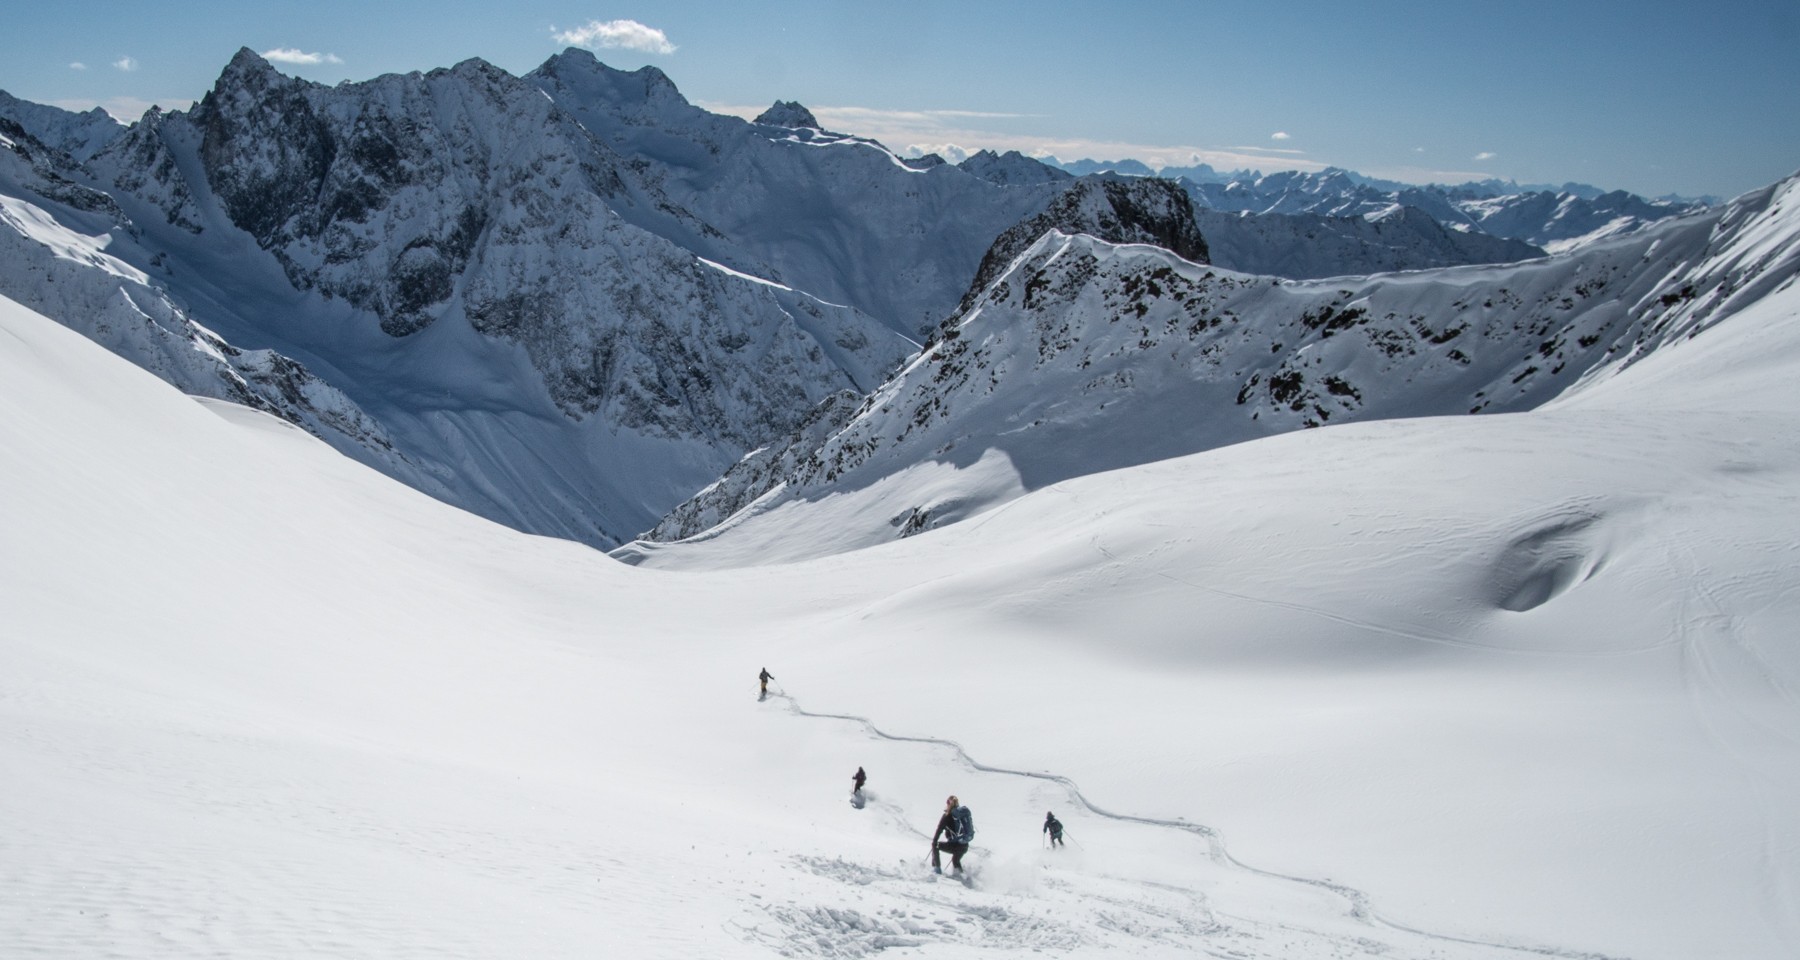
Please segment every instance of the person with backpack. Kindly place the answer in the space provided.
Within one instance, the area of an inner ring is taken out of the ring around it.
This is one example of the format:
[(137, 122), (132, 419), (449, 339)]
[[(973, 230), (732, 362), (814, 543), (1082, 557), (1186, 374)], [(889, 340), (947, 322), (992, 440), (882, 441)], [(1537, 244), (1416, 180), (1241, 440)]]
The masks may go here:
[(863, 769), (859, 766), (853, 777), (853, 794), (860, 794), (866, 781), (866, 775)]
[(759, 678), (761, 686), (760, 693), (760, 698), (766, 698), (768, 682), (775, 677), (764, 668), (760, 671)]
[(1063, 827), (1060, 821), (1055, 818), (1053, 812), (1047, 812), (1043, 831), (1049, 835), (1049, 842), (1052, 847), (1058, 847), (1063, 846), (1062, 836), (1063, 832)]
[[(950, 852), (953, 874), (961, 875), (961, 856), (967, 852), (974, 833), (971, 813), (967, 807), (962, 805), (954, 794), (947, 798), (945, 810), (938, 823), (931, 840), (931, 862), (934, 873), (941, 874), (940, 850)], [(940, 842), (940, 835), (945, 839)]]

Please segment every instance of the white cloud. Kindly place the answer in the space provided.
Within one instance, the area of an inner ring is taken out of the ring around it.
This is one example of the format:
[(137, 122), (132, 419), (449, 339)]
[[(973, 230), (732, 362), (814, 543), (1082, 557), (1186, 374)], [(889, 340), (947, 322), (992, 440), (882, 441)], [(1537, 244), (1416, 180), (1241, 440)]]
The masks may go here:
[(553, 33), (553, 39), (560, 44), (590, 48), (619, 48), (666, 55), (674, 53), (677, 47), (669, 42), (664, 32), (633, 20), (602, 21), (595, 20), (582, 27)]
[(120, 71), (129, 72), (137, 70), (139, 65), (135, 59), (129, 56), (125, 56), (118, 60), (113, 62), (112, 66)]
[(1472, 159), (1479, 161), (1489, 160), (1495, 158), (1497, 154), (1491, 151), (1484, 151), (1475, 155)]
[(331, 53), (305, 52), (295, 48), (275, 48), (260, 54), (266, 60), (296, 65), (315, 65), (323, 63), (339, 64), (343, 63), (341, 58)]
[(936, 154), (951, 163), (960, 163), (969, 157), (972, 152), (956, 144), (948, 143), (938, 144), (918, 143), (908, 145), (901, 155), (911, 157), (920, 157), (930, 154)]
[(1291, 139), (1291, 135), (1286, 132), (1281, 132), (1279, 131), (1271, 135), (1271, 139), (1279, 141), (1283, 141)]
[(82, 62), (76, 61), (77, 62), (72, 62), (68, 65), (70, 69), (81, 71), (84, 71), (88, 69), (86, 64)]

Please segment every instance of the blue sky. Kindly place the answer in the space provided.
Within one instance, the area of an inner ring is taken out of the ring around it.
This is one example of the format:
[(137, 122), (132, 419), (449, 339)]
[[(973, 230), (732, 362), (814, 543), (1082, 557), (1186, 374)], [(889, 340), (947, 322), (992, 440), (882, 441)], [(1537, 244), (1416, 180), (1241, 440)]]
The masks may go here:
[(576, 38), (621, 69), (653, 64), (668, 73), (689, 99), (710, 109), (753, 114), (777, 98), (803, 101), (831, 128), (879, 138), (896, 149), (947, 145), (1183, 164), (1199, 159), (1221, 168), (1316, 169), (1329, 164), (1416, 183), (1498, 176), (1528, 183), (1585, 182), (1647, 194), (1734, 195), (1800, 170), (1800, 1), (1722, 0), (1706, 6), (1657, 0), (1269, 2), (1039, 0), (1035, 2), (794, 0), (761, 4), (538, 2), (197, 2), (154, 4), (91, 0), (78, 4), (12, 4), (0, 37), (0, 88), (28, 100), (135, 115), (151, 102), (177, 106), (201, 97), (237, 48), (296, 54), (276, 63), (283, 72), (326, 83), (445, 66), (476, 55), (514, 73), (526, 72)]

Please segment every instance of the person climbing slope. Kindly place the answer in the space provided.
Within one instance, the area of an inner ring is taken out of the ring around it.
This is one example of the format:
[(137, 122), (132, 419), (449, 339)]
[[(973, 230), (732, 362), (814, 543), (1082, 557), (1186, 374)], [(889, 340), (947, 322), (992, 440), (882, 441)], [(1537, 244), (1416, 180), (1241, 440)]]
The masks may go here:
[[(951, 854), (952, 874), (961, 875), (961, 858), (968, 850), (974, 834), (971, 811), (961, 804), (954, 794), (947, 798), (945, 810), (938, 823), (931, 840), (931, 862), (934, 873), (941, 873), (940, 850), (947, 851)], [(940, 835), (945, 839), (940, 842)]]

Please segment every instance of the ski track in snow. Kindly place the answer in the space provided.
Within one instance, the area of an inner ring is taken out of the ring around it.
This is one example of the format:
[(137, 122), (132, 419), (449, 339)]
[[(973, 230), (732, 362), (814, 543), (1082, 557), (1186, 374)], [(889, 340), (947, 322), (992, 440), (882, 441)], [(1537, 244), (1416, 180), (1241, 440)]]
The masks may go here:
[[(1213, 862), (1256, 876), (1324, 890), (1348, 902), (1350, 916), (1362, 923), (1440, 942), (1526, 956), (1564, 958), (1568, 960), (1623, 960), (1612, 955), (1540, 945), (1490, 941), (1434, 932), (1394, 920), (1374, 909), (1368, 893), (1335, 881), (1291, 875), (1253, 866), (1230, 854), (1217, 828), (1185, 820), (1149, 817), (1107, 809), (1090, 800), (1071, 777), (1056, 773), (1008, 768), (978, 762), (958, 742), (946, 738), (888, 733), (863, 716), (807, 711), (792, 695), (776, 690), (768, 696), (784, 700), (792, 713), (802, 717), (855, 723), (877, 739), (949, 749), (958, 761), (976, 772), (1051, 782), (1063, 788), (1072, 802), (1093, 815), (1115, 821), (1184, 832), (1204, 839)], [(792, 940), (780, 951), (785, 955), (860, 957), (893, 946), (920, 946), (932, 928), (860, 915), (857, 911), (814, 908), (809, 911), (790, 906), (770, 909), (779, 921), (818, 947), (803, 945), (796, 951)], [(924, 868), (879, 869), (841, 861), (818, 861), (799, 858), (811, 871), (861, 885), (882, 879), (905, 880), (929, 878)], [(1043, 931), (1016, 936), (990, 926), (1006, 927), (1015, 919), (997, 908), (989, 908), (979, 941), (1008, 940), (1008, 945), (1037, 949), (1078, 946), (1081, 935), (1072, 929), (1067, 933), (1077, 942)], [(1207, 918), (1202, 924), (1181, 918), (1177, 925), (1187, 934), (1214, 934), (1227, 929), (1200, 901), (1192, 907)], [(1136, 886), (1204, 901), (1200, 894), (1146, 881)], [(1128, 907), (1168, 925), (1172, 920), (1136, 899)], [(736, 932), (744, 939), (774, 947), (760, 930), (742, 927)], [(1255, 956), (1234, 949), (1206, 950), (1211, 955), (1225, 957)], [(1360, 945), (1372, 953), (1386, 952), (1386, 946), (1372, 942)], [(1297, 927), (1285, 932), (1320, 937), (1331, 936)], [(852, 943), (834, 942), (827, 928), (851, 939)], [(1266, 921), (1232, 917), (1255, 926), (1270, 926)], [(921, 900), (939, 904), (941, 895), (920, 895)], [(979, 878), (980, 868), (973, 868), (969, 876)]]

